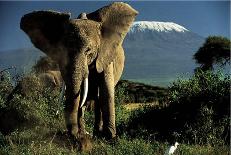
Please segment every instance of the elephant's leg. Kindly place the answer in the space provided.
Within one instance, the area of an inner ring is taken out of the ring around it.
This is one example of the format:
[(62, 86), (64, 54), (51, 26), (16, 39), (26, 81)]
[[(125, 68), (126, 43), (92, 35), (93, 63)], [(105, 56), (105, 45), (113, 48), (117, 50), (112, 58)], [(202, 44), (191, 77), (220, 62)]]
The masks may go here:
[(74, 144), (78, 144), (78, 149), (82, 151), (90, 151), (92, 148), (92, 144), (90, 138), (85, 133), (84, 123), (83, 119), (84, 113), (83, 108), (79, 108), (79, 105), (80, 95), (76, 96), (78, 97), (68, 98), (69, 97), (68, 95), (66, 102), (65, 103), (65, 116), (67, 129), (71, 139)]
[(78, 116), (79, 102), (80, 98), (79, 94), (76, 98), (74, 95), (70, 95), (70, 93), (66, 93), (66, 98), (64, 111), (65, 115), (65, 119), (67, 128), (69, 134), (76, 137), (78, 136), (78, 130), (79, 132), (78, 125)]
[(78, 121), (79, 133), (84, 134), (86, 134), (85, 125), (84, 115), (85, 109), (86, 108), (84, 105), (83, 107), (78, 109), (78, 119), (77, 117)]
[(97, 97), (95, 100), (95, 110), (94, 108), (95, 115), (95, 119), (94, 128), (93, 135), (96, 136), (100, 136), (101, 133), (103, 129), (103, 126), (102, 113), (100, 106), (99, 98)]
[(104, 99), (103, 100), (103, 102), (101, 103), (103, 122), (103, 133), (104, 133), (106, 138), (110, 139), (115, 137), (116, 135), (115, 116), (115, 112), (114, 93), (114, 81), (113, 68), (113, 64), (112, 62), (104, 72), (103, 79), (103, 80), (100, 91), (100, 98)]

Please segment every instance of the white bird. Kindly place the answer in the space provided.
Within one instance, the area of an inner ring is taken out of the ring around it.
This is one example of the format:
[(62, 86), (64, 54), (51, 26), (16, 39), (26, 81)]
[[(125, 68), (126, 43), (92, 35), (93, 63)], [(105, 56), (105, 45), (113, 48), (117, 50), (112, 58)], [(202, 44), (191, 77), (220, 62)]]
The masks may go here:
[(164, 155), (172, 155), (175, 151), (177, 148), (177, 146), (180, 144), (177, 142), (175, 142), (174, 146), (172, 145), (173, 146), (169, 146), (171, 147), (167, 149)]

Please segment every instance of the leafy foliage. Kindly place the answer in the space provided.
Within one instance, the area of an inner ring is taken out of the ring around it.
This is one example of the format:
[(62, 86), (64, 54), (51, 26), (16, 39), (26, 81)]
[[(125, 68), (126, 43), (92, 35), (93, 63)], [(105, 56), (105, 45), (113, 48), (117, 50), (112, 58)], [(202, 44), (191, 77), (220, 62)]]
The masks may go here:
[(223, 65), (230, 61), (230, 45), (231, 43), (229, 39), (224, 37), (218, 36), (209, 36), (206, 40), (202, 47), (200, 47), (198, 51), (195, 53), (194, 58), (195, 59), (197, 63), (201, 64), (201, 69), (203, 70), (207, 70), (212, 69), (214, 64), (221, 64)]
[(126, 83), (122, 83), (118, 85), (117, 86), (115, 90), (115, 104), (122, 104), (126, 102), (129, 102), (130, 98), (128, 94), (128, 92), (126, 88), (127, 88), (128, 84)]
[(222, 117), (226, 115), (229, 115), (229, 111), (230, 85), (230, 76), (226, 75), (219, 71), (214, 73), (211, 71), (198, 71), (193, 77), (188, 80), (179, 80), (173, 83), (173, 84), (169, 89), (169, 102), (172, 103), (185, 104), (189, 104), (195, 102), (194, 106), (201, 105), (206, 105), (210, 107), (214, 108), (216, 114)]
[[(185, 138), (192, 142), (199, 144), (219, 144), (224, 142), (229, 143), (230, 117), (230, 76), (224, 75), (220, 72), (214, 73), (210, 71), (202, 72), (204, 71), (198, 71), (192, 78), (187, 81), (183, 80), (179, 80), (173, 84), (170, 89), (170, 93), (169, 100), (174, 108), (178, 109), (178, 111), (183, 116), (177, 116), (181, 119), (188, 118), (185, 121), (183, 135), (184, 133)], [(188, 114), (188, 117), (184, 117)]]
[(1, 75), (0, 88), (1, 92), (0, 90), (0, 109), (5, 107), (6, 106), (5, 103), (6, 100), (8, 95), (10, 94), (13, 89), (13, 86), (10, 79), (11, 79), (10, 76), (11, 75), (7, 72), (6, 72)]
[(156, 107), (140, 109), (131, 115), (129, 124), (127, 130), (131, 136), (138, 136), (142, 135), (146, 138), (150, 138), (162, 141), (167, 141), (171, 142), (175, 141), (179, 141), (183, 143), (200, 144), (207, 144), (214, 145), (229, 144), (230, 118), (229, 112), (230, 106), (230, 77), (219, 73), (214, 73), (210, 71), (204, 72), (201, 71), (196, 73), (193, 77), (188, 80), (179, 80), (173, 83), (169, 90), (168, 100), (169, 104), (167, 107)]

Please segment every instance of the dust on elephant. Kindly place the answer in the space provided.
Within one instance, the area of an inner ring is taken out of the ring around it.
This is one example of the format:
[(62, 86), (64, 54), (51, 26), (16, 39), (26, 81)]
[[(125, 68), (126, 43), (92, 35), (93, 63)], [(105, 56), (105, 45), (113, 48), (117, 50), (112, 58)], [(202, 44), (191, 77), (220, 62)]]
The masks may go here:
[(33, 74), (34, 72), (36, 76), (42, 85), (46, 87), (51, 87), (52, 89), (59, 88), (62, 86), (63, 82), (60, 70), (58, 64), (49, 57), (47, 56), (42, 56), (44, 57), (40, 57), (40, 58), (32, 68)]
[(7, 103), (8, 103), (13, 99), (14, 95), (15, 94), (19, 94), (23, 96), (24, 97), (32, 97), (38, 93), (39, 93), (43, 94), (46, 90), (46, 88), (50, 88), (48, 89), (53, 90), (59, 91), (62, 85), (62, 79), (60, 71), (54, 71), (50, 70), (43, 73), (40, 73), (28, 75), (24, 77), (20, 80), (12, 91), (7, 98)]
[(122, 73), (124, 65), (124, 51), (122, 45), (124, 39), (138, 12), (127, 4), (120, 2), (115, 2), (89, 14), (82, 13), (78, 19), (70, 19), (70, 14), (51, 11), (37, 11), (24, 15), (21, 20), (20, 27), (30, 38), (34, 46), (38, 48), (49, 56), (59, 64), (61, 74), (66, 86), (65, 97), (66, 95), (65, 108), (65, 119), (68, 132), (76, 138), (85, 133), (82, 111), (82, 106), (87, 95), (87, 100), (95, 100), (95, 121), (94, 132), (95, 134), (102, 133), (108, 139), (114, 138), (116, 135), (114, 97), (114, 88)]
[(62, 72), (58, 71), (49, 70), (44, 73), (39, 74), (38, 76), (41, 82), (46, 86), (48, 86), (54, 88), (60, 88), (62, 85), (62, 80), (63, 82), (62, 78), (61, 73)]

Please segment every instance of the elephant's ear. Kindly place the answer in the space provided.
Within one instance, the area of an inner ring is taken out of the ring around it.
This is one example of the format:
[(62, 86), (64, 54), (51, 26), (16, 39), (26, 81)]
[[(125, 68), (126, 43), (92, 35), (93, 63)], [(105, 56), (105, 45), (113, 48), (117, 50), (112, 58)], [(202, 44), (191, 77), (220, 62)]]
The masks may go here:
[(47, 47), (48, 49), (50, 45), (55, 45), (61, 38), (64, 32), (64, 22), (69, 21), (70, 15), (70, 13), (63, 13), (52, 11), (35, 11), (33, 12), (25, 15), (21, 18), (20, 27), (30, 38), (33, 44), (38, 48), (44, 52), (47, 52)]
[(121, 46), (124, 39), (138, 12), (130, 6), (129, 5), (122, 2), (115, 2), (110, 5), (104, 7), (92, 13), (88, 14), (87, 13), (87, 18), (98, 22), (101, 24), (101, 45), (100, 49), (96, 63), (96, 67), (98, 72), (102, 72), (113, 60), (115, 57), (117, 50), (118, 46)]

